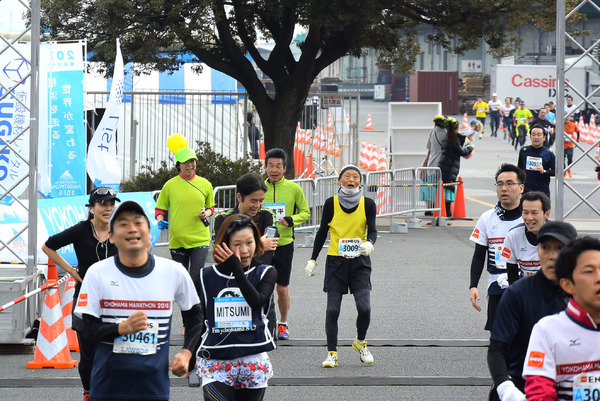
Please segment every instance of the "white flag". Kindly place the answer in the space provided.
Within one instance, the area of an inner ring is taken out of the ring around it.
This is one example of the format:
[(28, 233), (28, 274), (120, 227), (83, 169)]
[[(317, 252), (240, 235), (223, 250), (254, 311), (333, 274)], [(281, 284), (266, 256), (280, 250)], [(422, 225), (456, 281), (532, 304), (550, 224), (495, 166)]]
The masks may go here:
[(116, 56), (113, 77), (110, 94), (105, 113), (89, 145), (87, 160), (87, 172), (95, 187), (102, 186), (109, 186), (118, 190), (121, 182), (122, 174), (120, 164), (117, 159), (117, 155), (116, 142), (117, 144), (116, 131), (118, 126), (119, 120), (123, 118), (123, 104), (124, 66), (118, 38), (116, 46), (117, 51)]

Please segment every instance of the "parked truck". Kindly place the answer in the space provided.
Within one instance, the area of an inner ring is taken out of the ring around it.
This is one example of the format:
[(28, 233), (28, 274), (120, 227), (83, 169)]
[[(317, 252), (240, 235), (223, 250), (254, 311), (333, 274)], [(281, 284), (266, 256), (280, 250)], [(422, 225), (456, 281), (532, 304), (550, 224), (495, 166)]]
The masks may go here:
[[(538, 110), (551, 100), (556, 101), (557, 74), (555, 65), (498, 64), (492, 67), (491, 82), (491, 93), (497, 93), (502, 104), (505, 97), (522, 98), (526, 103), (526, 107), (531, 110)], [(590, 65), (581, 61), (566, 72), (565, 79), (581, 93), (587, 95), (600, 85), (600, 76), (593, 72)], [(565, 84), (565, 95), (572, 95), (575, 104), (579, 104), (583, 99)], [(600, 93), (591, 100), (600, 108)], [(584, 105), (581, 109), (585, 109)]]

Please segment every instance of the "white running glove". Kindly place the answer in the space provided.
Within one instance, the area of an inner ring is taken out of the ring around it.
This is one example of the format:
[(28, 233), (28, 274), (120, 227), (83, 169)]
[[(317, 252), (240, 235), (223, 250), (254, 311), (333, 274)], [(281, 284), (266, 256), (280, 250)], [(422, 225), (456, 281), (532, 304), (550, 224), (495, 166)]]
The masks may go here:
[(367, 241), (363, 243), (360, 245), (359, 251), (360, 249), (360, 254), (364, 256), (368, 256), (370, 254), (374, 251), (374, 247), (372, 243), (369, 241)]
[(497, 392), (501, 401), (526, 401), (526, 397), (514, 384), (511, 380), (507, 380), (497, 386)]
[(316, 261), (311, 259), (307, 263), (305, 270), (308, 277), (311, 277), (315, 275), (315, 267), (317, 266), (317, 262)]

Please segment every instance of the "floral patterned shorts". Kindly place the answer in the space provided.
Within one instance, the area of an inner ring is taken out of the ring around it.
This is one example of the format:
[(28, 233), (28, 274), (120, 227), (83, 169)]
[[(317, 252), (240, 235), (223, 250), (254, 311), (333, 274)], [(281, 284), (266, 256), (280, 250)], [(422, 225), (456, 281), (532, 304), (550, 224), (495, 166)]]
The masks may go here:
[(200, 358), (197, 373), (203, 380), (203, 385), (207, 384), (213, 381), (217, 381), (235, 388), (259, 388), (266, 387), (268, 380), (273, 374), (273, 370), (272, 365), (267, 353), (263, 353), (251, 355), (236, 359), (228, 360), (206, 359)]

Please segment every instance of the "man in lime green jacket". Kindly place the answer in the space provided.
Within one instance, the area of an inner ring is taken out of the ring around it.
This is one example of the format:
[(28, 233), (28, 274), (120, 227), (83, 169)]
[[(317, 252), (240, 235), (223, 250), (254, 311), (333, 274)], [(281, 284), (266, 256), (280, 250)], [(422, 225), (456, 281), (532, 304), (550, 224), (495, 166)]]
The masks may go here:
[(289, 285), (292, 265), (294, 246), (294, 227), (303, 223), (310, 218), (310, 211), (304, 193), (299, 185), (284, 178), (286, 167), (287, 155), (282, 149), (274, 148), (266, 152), (265, 161), (267, 176), (266, 184), (268, 189), (265, 198), (264, 207), (271, 209), (274, 213), (280, 238), (277, 244), (277, 248), (271, 262), (278, 272), (278, 276), (276, 288), (280, 313), (280, 322), (278, 326), (278, 339), (283, 340), (289, 339), (289, 332), (287, 321), (290, 304)]

